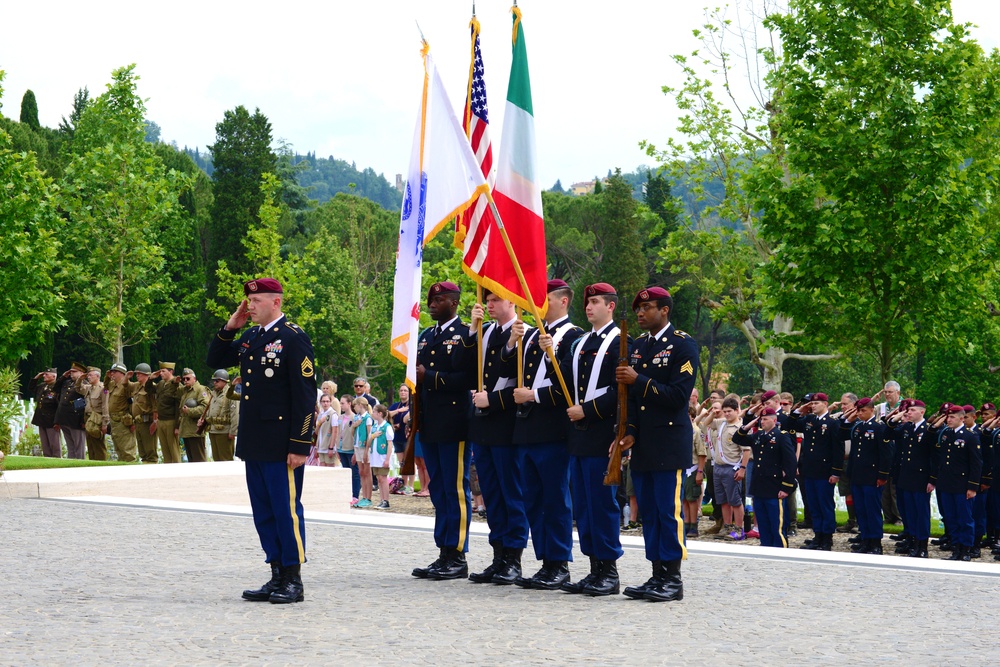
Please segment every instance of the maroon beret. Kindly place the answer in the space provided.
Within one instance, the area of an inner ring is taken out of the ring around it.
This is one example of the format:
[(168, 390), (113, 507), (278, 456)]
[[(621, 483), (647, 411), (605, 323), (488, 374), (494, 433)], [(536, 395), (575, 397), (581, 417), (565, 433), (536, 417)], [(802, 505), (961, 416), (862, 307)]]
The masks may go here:
[(452, 294), (457, 295), (461, 293), (460, 287), (456, 284), (449, 281), (443, 281), (434, 284), (429, 288), (428, 295), (428, 300), (437, 295)]
[(546, 292), (549, 293), (561, 289), (566, 289), (570, 286), (564, 281), (560, 279), (552, 279), (547, 282), (547, 287)]
[(776, 410), (772, 408), (765, 408), (765, 409), (761, 411), (760, 416), (776, 416), (777, 414)]
[(773, 398), (779, 394), (773, 390), (768, 390), (762, 394), (761, 398), (761, 402), (765, 402)]
[(962, 405), (962, 410), (967, 413), (974, 413), (976, 410), (974, 406), (967, 404), (963, 406)]
[(963, 406), (956, 405), (952, 405), (945, 410), (946, 414), (964, 414), (965, 411)]
[(984, 411), (995, 411), (996, 407), (993, 403), (987, 402), (982, 405), (981, 410)]
[(857, 410), (872, 405), (873, 401), (870, 397), (863, 397), (856, 402), (854, 406)]
[(827, 402), (828, 398), (827, 394), (821, 392), (817, 392), (813, 394), (812, 399), (814, 401), (820, 401)]
[(926, 404), (922, 401), (918, 399), (909, 399), (909, 403), (910, 403), (909, 407), (915, 407), (926, 408)]
[(907, 410), (909, 407), (913, 405), (913, 399), (906, 398), (902, 400), (899, 405), (899, 410), (903, 411)]
[(954, 404), (950, 402), (946, 402), (942, 404), (940, 408), (940, 412), (945, 413), (947, 413), (950, 408), (953, 407)]
[(244, 292), (246, 296), (257, 293), (268, 293), (283, 294), (283, 288), (279, 281), (273, 278), (259, 278), (261, 279), (250, 280), (244, 284)]
[(670, 297), (670, 293), (666, 289), (656, 286), (645, 288), (639, 292), (633, 300), (632, 305), (632, 309), (633, 311), (637, 309), (640, 303), (647, 301), (655, 301), (664, 298)]
[(585, 306), (588, 299), (595, 296), (617, 296), (617, 293), (614, 287), (607, 283), (601, 282), (600, 282), (587, 286), (584, 291), (584, 304)]

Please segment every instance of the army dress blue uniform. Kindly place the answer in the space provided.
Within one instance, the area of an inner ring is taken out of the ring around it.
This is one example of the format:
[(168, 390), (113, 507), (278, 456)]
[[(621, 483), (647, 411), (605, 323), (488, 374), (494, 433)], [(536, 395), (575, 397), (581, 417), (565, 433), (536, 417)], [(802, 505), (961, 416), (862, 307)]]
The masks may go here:
[(434, 540), (439, 549), (468, 552), (468, 531), (471, 520), (471, 490), (469, 478), (471, 451), (468, 445), (468, 423), (471, 406), (470, 390), (474, 388), (475, 362), (475, 343), (470, 336), (468, 326), (456, 317), (449, 321), (426, 329), (419, 336), (417, 347), (417, 363), (425, 367), (425, 375), (420, 385), (419, 418), (419, 433), (421, 446), (430, 479), (428, 490), (435, 510)]
[(979, 424), (975, 424), (971, 427), (967, 427), (979, 438), (982, 461), (982, 474), (980, 482), (980, 487), (973, 501), (974, 537), (974, 548), (978, 548), (987, 530), (989, 505), (991, 493), (988, 487), (992, 484), (992, 459), (993, 453), (990, 439), (984, 438), (983, 430)]
[(646, 333), (635, 340), (628, 362), (638, 375), (629, 389), (628, 431), (636, 440), (630, 452), (630, 468), (642, 519), (646, 559), (654, 563), (678, 563), (687, 558), (680, 499), (683, 487), (685, 470), (691, 466), (693, 427), (688, 411), (689, 398), (693, 389), (699, 363), (699, 350), (697, 342), (687, 334), (675, 329), (669, 321), (665, 328), (654, 334)]
[(567, 433), (573, 513), (579, 535), (581, 552), (593, 561), (617, 561), (623, 554), (620, 538), (620, 508), (616, 498), (617, 486), (606, 486), (603, 482), (609, 463), (609, 449), (616, 436), (616, 409), (618, 401), (618, 388), (615, 375), (620, 349), (620, 331), (612, 321), (599, 330), (586, 333), (574, 343), (568, 356), (561, 365), (574, 396), (574, 403), (582, 407), (585, 416), (582, 420), (569, 423)]
[(981, 481), (983, 461), (979, 436), (962, 425), (955, 429), (946, 427), (939, 432), (937, 440), (934, 471), (930, 477), (930, 481), (939, 493), (939, 508), (946, 524), (953, 544), (968, 550), (974, 545), (973, 499), (966, 498), (968, 490), (978, 493)]
[[(980, 438), (984, 461), (983, 476), (981, 483), (992, 486), (993, 480), (1000, 479), (1000, 441), (1000, 428), (984, 429)], [(988, 498), (987, 509), (987, 534), (990, 538), (990, 542), (996, 547), (998, 543), (997, 538), (1000, 538), (1000, 493), (991, 488)]]
[(313, 348), (307, 335), (299, 326), (282, 317), (272, 324), (250, 327), (238, 340), (234, 340), (237, 332), (222, 327), (210, 344), (206, 365), (214, 369), (239, 365), (242, 385), (236, 455), (245, 462), (247, 482), (255, 524), (268, 563), (295, 567), (305, 562), (305, 530), (301, 496), (305, 466), (292, 469), (287, 464), (288, 454), (308, 455), (312, 444), (316, 390)]
[[(572, 560), (572, 514), (569, 487), (569, 455), (566, 447), (567, 399), (563, 394), (554, 369), (538, 341), (539, 329), (531, 328), (526, 332), (522, 343), (524, 386), (534, 389), (535, 401), (518, 406), (516, 413), (513, 441), (516, 447), (517, 464), (522, 474), (525, 510), (529, 524), (532, 546), (537, 560), (543, 561), (543, 569), (553, 569)], [(557, 361), (565, 356), (573, 341), (582, 334), (582, 330), (569, 323), (568, 319), (546, 326), (546, 332), (553, 336)], [(516, 375), (517, 350), (504, 347), (501, 355), (506, 374)], [(531, 587), (526, 578), (517, 582), (520, 586)]]
[(917, 425), (911, 422), (893, 424), (890, 420), (886, 430), (886, 436), (895, 442), (895, 472), (897, 495), (906, 533), (919, 542), (928, 541), (930, 534), (930, 494), (927, 489), (933, 466), (936, 438), (927, 421), (922, 419)]
[(513, 441), (516, 411), (513, 393), (516, 379), (505, 372), (501, 359), (502, 352), (510, 337), (511, 321), (504, 325), (492, 321), (483, 328), (483, 383), (490, 406), (484, 410), (473, 409), (469, 422), (469, 438), (471, 442), (480, 485), (487, 512), (486, 518), (490, 528), (489, 541), (494, 550), (493, 566), (480, 575), (469, 576), (472, 581), (485, 583), (492, 580), (504, 557), (520, 559), (520, 553), (527, 545), (529, 527), (524, 505), (522, 482)]
[(841, 422), (841, 438), (851, 439), (851, 449), (847, 467), (861, 539), (880, 542), (883, 535), (882, 512), (882, 493), (878, 482), (886, 482), (889, 476), (891, 461), (891, 447), (885, 436), (885, 426), (873, 417), (867, 421)]
[(836, 522), (834, 493), (836, 485), (828, 481), (834, 476), (839, 478), (843, 473), (843, 440), (840, 433), (840, 422), (827, 412), (823, 416), (791, 414), (785, 423), (787, 431), (803, 433), (798, 465), (798, 470), (802, 479), (802, 490), (805, 497), (805, 505), (810, 509), (815, 536), (832, 536), (836, 529)]
[(754, 512), (756, 517), (761, 546), (787, 548), (787, 523), (785, 517), (788, 511), (788, 497), (779, 498), (779, 492), (783, 491), (789, 495), (795, 492), (796, 463), (794, 438), (777, 424), (769, 431), (759, 430), (751, 435), (742, 426), (733, 436), (733, 443), (751, 447), (755, 463), (753, 476), (749, 492), (753, 499)]

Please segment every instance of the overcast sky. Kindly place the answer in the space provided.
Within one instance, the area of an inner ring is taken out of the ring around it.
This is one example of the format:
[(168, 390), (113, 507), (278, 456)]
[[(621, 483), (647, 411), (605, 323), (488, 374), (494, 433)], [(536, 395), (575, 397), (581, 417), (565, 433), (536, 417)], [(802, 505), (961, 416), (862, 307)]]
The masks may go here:
[[(21, 96), (29, 87), (36, 93), (41, 124), (54, 127), (70, 112), (74, 92), (86, 85), (94, 96), (103, 92), (114, 68), (136, 62), (141, 96), (147, 99), (147, 117), (162, 126), (162, 139), (191, 147), (211, 144), (224, 111), (240, 105), (259, 109), (270, 119), (275, 139), (284, 139), (298, 151), (337, 157), (376, 169), (391, 181), (406, 168), (422, 77), (417, 21), (425, 34), (454, 105), (462, 105), (468, 72), (470, 0), (259, 1), (178, 0), (168, 3), (103, 0), (88, 2), (6, 2), (3, 10), (4, 36), (0, 43), (0, 69), (6, 70), (2, 114), (18, 118)], [(532, 84), (542, 185), (547, 188), (559, 178), (565, 187), (620, 166), (625, 172), (651, 162), (637, 146), (642, 138), (662, 143), (676, 125), (676, 111), (660, 87), (680, 84), (680, 71), (668, 56), (698, 47), (690, 32), (704, 23), (703, 6), (722, 4), (714, 1), (619, 0), (612, 2), (521, 0)], [(477, 1), (494, 144), (498, 143), (510, 64), (510, 0)], [(954, 0), (955, 19), (979, 24), (973, 35), (987, 48), (996, 48), (1000, 25), (1000, 4), (992, 0)]]

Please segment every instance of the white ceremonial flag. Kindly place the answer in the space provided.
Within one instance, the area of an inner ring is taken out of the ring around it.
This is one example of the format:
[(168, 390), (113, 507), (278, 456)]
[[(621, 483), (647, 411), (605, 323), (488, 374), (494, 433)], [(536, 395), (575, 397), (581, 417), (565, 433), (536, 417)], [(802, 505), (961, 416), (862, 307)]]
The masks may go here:
[(406, 365), (406, 383), (413, 389), (416, 383), (416, 345), (422, 297), (422, 249), (437, 233), (476, 202), (480, 195), (488, 193), (488, 187), (479, 164), (450, 102), (425, 44), (422, 52), (425, 68), (424, 82), (403, 198), (395, 278), (391, 340), (392, 354)]

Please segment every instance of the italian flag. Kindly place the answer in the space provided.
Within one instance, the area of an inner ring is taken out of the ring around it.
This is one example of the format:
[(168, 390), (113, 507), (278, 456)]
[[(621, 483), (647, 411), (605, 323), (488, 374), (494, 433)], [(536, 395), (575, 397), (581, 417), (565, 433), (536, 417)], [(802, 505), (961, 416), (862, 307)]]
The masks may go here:
[[(531, 300), (543, 316), (547, 308), (547, 261), (540, 185), (538, 181), (534, 123), (528, 62), (520, 10), (513, 7), (513, 57), (509, 81), (498, 161), (496, 182), (493, 193), (495, 203), (530, 292)], [(503, 295), (525, 308), (530, 306), (507, 254), (498, 242), (490, 246), (487, 274), (494, 276), (494, 282), (506, 288)]]

